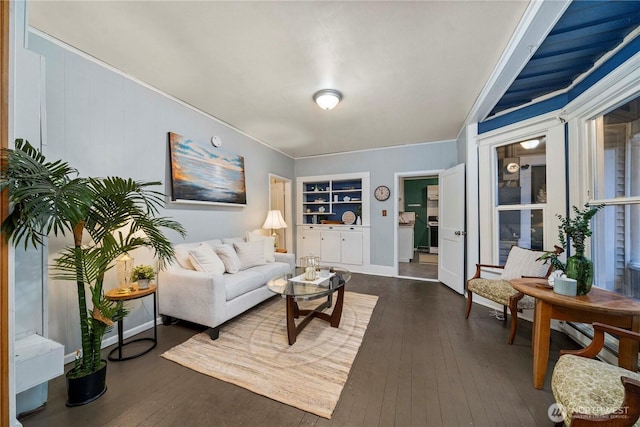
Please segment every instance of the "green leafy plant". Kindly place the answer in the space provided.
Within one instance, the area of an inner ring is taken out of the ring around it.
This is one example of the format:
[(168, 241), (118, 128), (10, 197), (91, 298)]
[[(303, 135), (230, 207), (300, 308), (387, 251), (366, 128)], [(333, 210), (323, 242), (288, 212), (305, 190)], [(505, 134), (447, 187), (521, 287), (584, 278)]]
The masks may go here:
[(155, 277), (155, 271), (151, 265), (139, 265), (134, 267), (132, 274), (131, 280), (135, 281), (141, 279), (145, 279), (150, 280)]
[[(105, 273), (112, 268), (117, 257), (140, 247), (151, 247), (162, 268), (174, 255), (173, 246), (163, 233), (163, 229), (173, 230), (184, 236), (186, 231), (178, 222), (158, 215), (160, 206), (164, 205), (164, 194), (149, 189), (160, 182), (142, 182), (117, 177), (97, 178), (80, 178), (76, 169), (61, 161), (48, 162), (42, 153), (25, 141), (17, 139), (13, 150), (3, 149), (0, 189), (8, 189), (9, 200), (13, 208), (1, 226), (7, 241), (17, 246), (23, 241), (25, 247), (43, 245), (48, 235), (73, 235), (73, 244), (63, 249), (54, 261), (54, 279), (70, 281), (76, 284), (82, 345), (74, 367), (68, 376), (74, 378), (86, 376), (100, 369), (105, 364), (101, 359), (101, 339), (114, 323), (127, 315), (122, 302), (114, 302), (106, 299), (103, 292)], [(90, 237), (91, 243), (83, 244), (85, 233)], [(86, 292), (87, 288), (92, 306), (89, 310)]]
[[(569, 241), (574, 248), (577, 255), (583, 256), (585, 247), (585, 239), (592, 235), (590, 224), (591, 220), (595, 215), (604, 205), (597, 205), (593, 206), (585, 205), (584, 209), (580, 210), (575, 206), (571, 206), (575, 215), (573, 219), (569, 217), (564, 217), (558, 214), (556, 216), (561, 222), (558, 228), (558, 237), (563, 249), (567, 249)], [(538, 259), (550, 262), (554, 269), (566, 272), (566, 264), (561, 261), (558, 257), (558, 247), (556, 246), (556, 252), (547, 252)]]

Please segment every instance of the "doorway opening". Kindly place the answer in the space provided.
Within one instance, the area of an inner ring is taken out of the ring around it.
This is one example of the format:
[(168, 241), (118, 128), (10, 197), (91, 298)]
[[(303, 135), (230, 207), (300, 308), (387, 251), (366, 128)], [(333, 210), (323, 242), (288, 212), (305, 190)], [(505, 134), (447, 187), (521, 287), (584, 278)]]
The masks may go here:
[(438, 282), (438, 246), (439, 208), (438, 203), (439, 197), (438, 174), (438, 171), (416, 172), (397, 175), (398, 202), (396, 208), (397, 215), (396, 234), (397, 251), (396, 262), (398, 277), (403, 277), (427, 281)]
[(276, 235), (276, 246), (279, 251), (289, 251), (293, 249), (293, 234), (292, 230), (293, 224), (292, 208), (291, 183), (290, 179), (278, 176), (273, 174), (269, 174), (270, 191), (269, 210), (279, 210), (288, 228), (274, 229), (273, 231)]

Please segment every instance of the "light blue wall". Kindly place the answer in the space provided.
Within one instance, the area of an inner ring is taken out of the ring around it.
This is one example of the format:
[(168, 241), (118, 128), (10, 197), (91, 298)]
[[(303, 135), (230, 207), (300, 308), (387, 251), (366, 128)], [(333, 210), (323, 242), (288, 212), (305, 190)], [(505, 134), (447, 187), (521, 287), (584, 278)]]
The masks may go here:
[[(297, 159), (295, 165), (295, 176), (306, 176), (360, 172), (369, 172), (371, 193), (378, 185), (386, 185), (393, 190), (395, 183), (395, 174), (416, 171), (431, 171), (449, 168), (457, 164), (457, 152), (456, 141), (448, 141), (402, 146), (398, 147)], [(394, 258), (394, 210), (398, 200), (398, 194), (392, 194), (388, 200), (380, 203), (371, 196), (371, 264), (383, 266), (393, 266)], [(387, 210), (387, 216), (382, 216), (382, 210)]]
[[(294, 163), (293, 159), (256, 141), (231, 127), (82, 56), (31, 33), (30, 48), (44, 56), (46, 64), (47, 145), (46, 154), (49, 159), (63, 159), (79, 170), (81, 176), (120, 176), (149, 181), (162, 181), (164, 186), (157, 188), (168, 194), (170, 181), (167, 133), (171, 131), (197, 140), (208, 141), (215, 134), (223, 140), (223, 149), (245, 157), (247, 207), (177, 204), (171, 204), (160, 214), (172, 217), (184, 225), (188, 233), (186, 241), (192, 241), (231, 236), (243, 236), (246, 231), (261, 227), (269, 207), (269, 174), (294, 179)], [(79, 345), (78, 317), (74, 285), (49, 281), (51, 337), (65, 344), (67, 353), (73, 352)], [(146, 298), (131, 304), (132, 312), (126, 319), (125, 328), (130, 329), (149, 321), (152, 313), (151, 298)], [(70, 242), (52, 239), (49, 249), (50, 254)], [(136, 264), (146, 263), (144, 258), (134, 255)], [(169, 235), (174, 242), (181, 242), (180, 237), (174, 233)], [(105, 285), (107, 289), (116, 287), (115, 274), (112, 282)]]

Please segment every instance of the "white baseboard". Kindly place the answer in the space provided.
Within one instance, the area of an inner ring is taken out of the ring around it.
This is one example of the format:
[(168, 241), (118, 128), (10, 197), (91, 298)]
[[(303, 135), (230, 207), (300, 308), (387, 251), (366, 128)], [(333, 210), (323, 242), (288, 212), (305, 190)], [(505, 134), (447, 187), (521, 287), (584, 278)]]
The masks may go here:
[[(124, 331), (123, 334), (124, 335), (123, 339), (126, 339), (132, 336), (150, 329), (154, 327), (154, 321), (148, 321), (148, 322), (130, 329)], [(110, 337), (103, 340), (101, 348), (103, 349), (107, 347), (117, 343), (118, 339), (117, 333)], [(64, 365), (75, 361), (75, 352), (65, 355), (64, 360)], [(161, 324), (161, 320), (159, 316), (156, 320), (157, 324)]]

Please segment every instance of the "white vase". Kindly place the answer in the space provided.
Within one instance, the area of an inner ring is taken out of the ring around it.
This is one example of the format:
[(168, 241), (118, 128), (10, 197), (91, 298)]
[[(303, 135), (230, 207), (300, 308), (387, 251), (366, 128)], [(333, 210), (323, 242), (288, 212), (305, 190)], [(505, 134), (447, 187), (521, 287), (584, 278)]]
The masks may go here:
[(148, 289), (149, 287), (149, 279), (137, 279), (138, 289)]
[(361, 222), (361, 218), (359, 215), (356, 220), (356, 225), (361, 225), (362, 221)]

